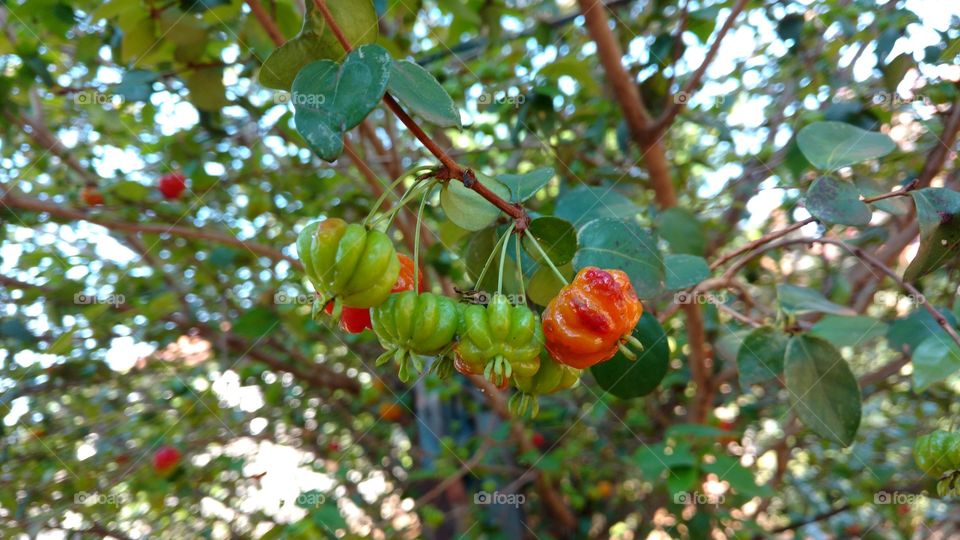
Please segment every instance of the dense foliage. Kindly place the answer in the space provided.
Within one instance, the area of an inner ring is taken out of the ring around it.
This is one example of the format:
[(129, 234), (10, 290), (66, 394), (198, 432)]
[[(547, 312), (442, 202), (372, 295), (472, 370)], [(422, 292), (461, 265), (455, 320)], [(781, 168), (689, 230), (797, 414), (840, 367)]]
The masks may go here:
[[(946, 2), (843, 0), (792, 1), (470, 0), (6, 0), (0, 14), (0, 537), (79, 534), (115, 538), (491, 538), (950, 537), (960, 534), (959, 403), (960, 169), (955, 162), (960, 116), (960, 11)], [(616, 270), (616, 298), (563, 283), (593, 267)], [(612, 315), (608, 322), (567, 325), (586, 305)], [(344, 271), (342, 245), (378, 245)], [(311, 255), (316, 230), (335, 225), (338, 235)]]

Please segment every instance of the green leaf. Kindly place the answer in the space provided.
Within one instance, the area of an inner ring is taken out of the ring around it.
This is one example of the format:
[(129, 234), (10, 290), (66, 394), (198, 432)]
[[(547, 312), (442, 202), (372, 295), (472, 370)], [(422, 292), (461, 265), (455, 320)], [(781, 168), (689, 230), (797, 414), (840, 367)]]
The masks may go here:
[(232, 332), (238, 335), (252, 339), (258, 339), (274, 330), (279, 324), (279, 319), (273, 311), (265, 308), (258, 307), (245, 312), (233, 322)]
[(577, 226), (602, 217), (633, 220), (642, 210), (622, 194), (610, 188), (604, 187), (580, 186), (562, 194), (557, 198), (554, 215), (567, 220)]
[[(500, 210), (473, 190), (466, 187), (459, 181), (451, 180), (446, 183), (441, 191), (440, 199), (441, 205), (448, 218), (458, 226), (471, 231), (478, 231), (491, 225), (501, 214)], [(477, 178), (485, 186), (503, 199), (509, 198), (509, 189), (498, 181), (478, 173)]]
[(806, 194), (806, 209), (817, 219), (829, 224), (843, 224), (855, 226), (863, 226), (869, 224), (872, 214), (869, 207), (859, 199), (859, 190), (851, 183), (828, 176), (824, 176), (816, 179), (809, 188)]
[(135, 60), (139, 60), (153, 49), (158, 46), (155, 36), (156, 28), (156, 22), (148, 15), (137, 21), (130, 27), (123, 27), (123, 35), (121, 45), (121, 50), (120, 61), (125, 64)]
[(669, 254), (664, 257), (663, 263), (665, 268), (666, 284), (667, 290), (680, 290), (690, 288), (710, 277), (710, 272), (709, 265), (706, 260), (699, 256), (683, 254)]
[(922, 392), (934, 384), (944, 380), (953, 374), (960, 370), (960, 347), (945, 334), (941, 335), (933, 335), (927, 338), (917, 347), (912, 356), (914, 388), (918, 392)]
[(938, 269), (948, 261), (956, 257), (960, 243), (960, 193), (946, 188), (926, 188), (911, 193), (917, 207), (917, 217), (920, 229), (920, 246), (917, 254), (904, 273), (904, 280), (915, 281), (921, 277)]
[(892, 140), (886, 135), (865, 130), (843, 122), (828, 121), (812, 123), (801, 129), (797, 136), (797, 142), (801, 151), (810, 163), (822, 171), (831, 171), (868, 160), (881, 157), (893, 151), (896, 147)]
[(123, 78), (120, 83), (113, 87), (114, 93), (121, 96), (125, 101), (132, 102), (141, 102), (149, 100), (153, 92), (153, 83), (157, 80), (158, 75), (152, 71), (146, 70), (134, 69), (124, 73)]
[(550, 181), (555, 175), (555, 170), (550, 167), (545, 167), (522, 174), (502, 174), (497, 176), (498, 180), (510, 188), (511, 194), (510, 202), (519, 203), (527, 200), (534, 195)]
[[(529, 298), (538, 305), (545, 306), (556, 296), (564, 285), (564, 283), (547, 265), (541, 265), (529, 280), (526, 291)], [(572, 265), (568, 264), (563, 266), (558, 266), (558, 270), (564, 275), (568, 282), (574, 277), (574, 273)]]
[(385, 93), (390, 80), (392, 60), (388, 52), (380, 45), (365, 45), (355, 49), (348, 55), (341, 68), (333, 108), (342, 114), (345, 120), (345, 130), (358, 126), (374, 108), (379, 104)]
[(759, 384), (778, 377), (783, 373), (784, 361), (789, 336), (776, 328), (768, 327), (761, 327), (752, 331), (746, 336), (741, 344), (737, 354), (737, 362), (740, 385), (745, 389), (754, 384)]
[(888, 329), (887, 324), (872, 317), (866, 316), (844, 316), (826, 315), (811, 328), (811, 333), (829, 341), (838, 347), (857, 346), (865, 343), (873, 339), (885, 336)]
[(225, 94), (225, 89), (222, 78), (222, 68), (207, 68), (194, 70), (186, 77), (185, 82), (190, 94), (190, 101), (199, 111), (217, 111), (229, 104)]
[(810, 335), (799, 335), (790, 339), (786, 351), (784, 370), (784, 379), (786, 387), (790, 392), (793, 408), (802, 422), (820, 436), (845, 446), (852, 444), (859, 427), (862, 413), (861, 394), (857, 381), (846, 362), (839, 353), (828, 341)]
[(629, 399), (643, 396), (654, 390), (666, 374), (669, 363), (670, 350), (666, 335), (656, 318), (648, 312), (645, 311), (632, 335), (641, 341), (645, 350), (638, 354), (637, 361), (631, 361), (620, 352), (610, 360), (594, 365), (590, 369), (599, 386), (606, 391), (622, 399)]
[(309, 63), (297, 76), (292, 85), (292, 98), (295, 110), (295, 121), (297, 129), (319, 156), (328, 161), (334, 161), (342, 151), (342, 138), (345, 131), (357, 126), (379, 103), (385, 92), (389, 79), (391, 59), (386, 50), (377, 45), (365, 45), (352, 51), (341, 66), (327, 59)]
[[(925, 309), (918, 309), (905, 317), (897, 319), (890, 324), (886, 337), (890, 348), (899, 352), (907, 352), (915, 350), (922, 342), (932, 336), (939, 336), (946, 340), (950, 339), (946, 331), (942, 329), (934, 317)], [(943, 308), (938, 310), (952, 326), (957, 327), (957, 320), (955, 315), (947, 309)]]
[(675, 207), (665, 210), (658, 216), (656, 224), (658, 234), (669, 243), (671, 251), (678, 254), (703, 255), (706, 247), (706, 236), (703, 226), (691, 211)]
[[(260, 83), (265, 87), (284, 90), (290, 89), (296, 77), (302, 68), (313, 61), (327, 59), (338, 61), (343, 58), (345, 51), (332, 31), (328, 30), (325, 20), (312, 1), (307, 1), (306, 6), (306, 14), (302, 28), (299, 34), (274, 51), (263, 64), (259, 76)], [(378, 35), (378, 16), (371, 0), (328, 0), (327, 4), (334, 18), (354, 48), (375, 42)]]
[(818, 313), (829, 313), (839, 315), (856, 315), (855, 311), (850, 308), (836, 304), (830, 301), (817, 291), (809, 288), (780, 283), (777, 287), (778, 297), (781, 307), (785, 312), (793, 314)]
[(608, 269), (618, 269), (627, 273), (639, 297), (648, 298), (655, 296), (663, 291), (664, 271), (663, 262), (657, 246), (657, 236), (634, 223), (610, 218), (602, 218), (587, 223), (578, 233), (579, 248), (574, 259), (574, 267), (578, 271), (585, 267), (592, 266)]
[(535, 260), (541, 263), (541, 255), (528, 239), (528, 235), (534, 237), (550, 259), (557, 266), (564, 265), (573, 260), (577, 250), (577, 233), (573, 226), (565, 220), (550, 216), (544, 216), (533, 220), (528, 227), (522, 244), (526, 251)]
[(431, 123), (443, 127), (461, 127), (460, 115), (453, 100), (432, 74), (416, 63), (406, 60), (394, 61), (391, 68), (391, 74), (388, 88), (391, 94), (415, 114)]
[[(307, 65), (299, 74), (293, 84), (295, 114), (294, 119), (297, 131), (320, 157), (328, 161), (333, 161), (342, 153), (343, 147), (342, 139), (345, 121), (339, 111), (332, 111), (323, 106), (329, 98), (331, 103), (336, 92), (338, 64), (328, 60), (321, 60)], [(299, 95), (307, 96), (313, 94), (315, 103), (308, 103), (308, 97), (299, 98)], [(300, 93), (309, 89), (310, 93)]]
[[(464, 261), (468, 274), (472, 280), (476, 280), (494, 248), (497, 241), (505, 230), (505, 228), (489, 227), (489, 228), (470, 233), (463, 252)], [(498, 274), (498, 268), (500, 252), (498, 251), (494, 259), (492, 267), (488, 270), (483, 282), (474, 284), (474, 290), (490, 293), (497, 290)], [(516, 264), (510, 256), (510, 248), (504, 267), (504, 286), (505, 292), (518, 291), (519, 287), (517, 276)]]
[(151, 189), (138, 182), (128, 180), (122, 181), (110, 187), (108, 191), (116, 197), (120, 199), (132, 202), (141, 202), (147, 199), (151, 193)]

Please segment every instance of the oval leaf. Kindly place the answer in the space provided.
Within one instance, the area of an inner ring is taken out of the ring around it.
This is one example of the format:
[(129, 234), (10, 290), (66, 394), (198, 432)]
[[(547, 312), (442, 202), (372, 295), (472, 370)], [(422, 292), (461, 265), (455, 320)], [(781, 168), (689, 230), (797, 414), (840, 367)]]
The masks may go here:
[(621, 193), (609, 187), (580, 186), (564, 193), (557, 198), (554, 215), (569, 221), (577, 227), (594, 219), (605, 217), (612, 218), (633, 220), (640, 212), (640, 208)]
[(656, 318), (649, 313), (644, 313), (632, 335), (640, 340), (645, 350), (639, 354), (636, 361), (631, 361), (619, 352), (610, 360), (592, 366), (590, 370), (599, 386), (607, 392), (623, 399), (629, 399), (643, 396), (654, 390), (664, 377), (668, 368), (670, 352), (666, 335)]
[(960, 370), (960, 347), (947, 336), (935, 334), (924, 340), (916, 349), (913, 354), (912, 359), (914, 369), (913, 374), (914, 386), (917, 392), (922, 392), (934, 384), (944, 380), (953, 374)]
[[(440, 199), (441, 205), (448, 218), (459, 227), (472, 231), (478, 231), (491, 225), (500, 215), (500, 210), (473, 190), (466, 187), (459, 181), (452, 180), (447, 182), (442, 189)], [(509, 188), (485, 175), (477, 174), (478, 180), (489, 189), (502, 198), (509, 198)]]
[(811, 333), (827, 340), (839, 347), (850, 346), (857, 346), (876, 338), (885, 336), (888, 329), (886, 324), (872, 317), (866, 316), (844, 316), (826, 315), (811, 328)]
[(440, 84), (435, 77), (417, 63), (406, 60), (401, 60), (392, 63), (389, 87), (391, 93), (414, 113), (425, 120), (441, 127), (461, 127), (460, 115), (453, 100)]
[(737, 354), (737, 362), (740, 385), (745, 389), (754, 384), (759, 384), (778, 377), (782, 374), (787, 345), (789, 337), (780, 330), (770, 327), (762, 327), (754, 330), (747, 335), (741, 344)]
[(861, 421), (861, 392), (857, 381), (846, 362), (835, 348), (827, 340), (807, 335), (800, 335), (790, 339), (786, 350), (784, 370), (784, 380), (791, 397), (793, 407), (802, 422), (821, 437), (848, 447), (853, 442)]
[[(542, 265), (536, 271), (528, 282), (526, 291), (529, 298), (538, 305), (543, 306), (547, 306), (552, 299), (557, 296), (564, 284), (549, 267)], [(572, 265), (567, 264), (563, 266), (559, 266), (558, 269), (564, 276), (568, 282), (572, 280), (574, 276)]]
[(706, 260), (698, 256), (682, 254), (669, 254), (664, 257), (663, 263), (665, 268), (666, 286), (667, 290), (678, 290), (690, 288), (707, 279), (710, 275), (709, 265)]
[(817, 178), (811, 185), (806, 194), (806, 207), (810, 214), (823, 222), (831, 224), (843, 224), (855, 226), (863, 226), (869, 224), (872, 214), (870, 208), (859, 199), (859, 191), (853, 184), (828, 176)]
[[(345, 51), (333, 33), (326, 28), (326, 22), (312, 1), (307, 1), (305, 18), (300, 33), (273, 52), (262, 65), (259, 77), (260, 83), (265, 87), (283, 90), (288, 90), (301, 69), (312, 61), (327, 59), (338, 61), (343, 58)], [(329, 0), (326, 5), (351, 44), (356, 47), (372, 43), (377, 39), (379, 26), (377, 14), (373, 2), (368, 0)]]
[(510, 188), (511, 194), (511, 202), (520, 203), (528, 199), (534, 195), (548, 183), (555, 175), (555, 170), (550, 167), (537, 169), (523, 174), (502, 174), (497, 176), (497, 180)]
[(592, 266), (608, 269), (618, 269), (627, 273), (639, 297), (648, 298), (655, 296), (663, 290), (664, 271), (663, 262), (657, 246), (657, 236), (634, 223), (610, 218), (602, 218), (590, 222), (581, 229), (578, 234), (579, 249), (574, 259), (574, 266), (577, 271), (585, 267)]
[(838, 315), (856, 315), (855, 311), (848, 307), (831, 302), (820, 293), (813, 289), (786, 284), (781, 284), (777, 286), (778, 297), (781, 307), (785, 312), (794, 314), (815, 313), (830, 313)]
[(822, 171), (830, 171), (886, 155), (896, 148), (894, 142), (886, 135), (865, 130), (844, 122), (827, 121), (812, 123), (801, 129), (797, 136), (797, 142), (801, 151), (810, 163)]
[(577, 235), (573, 225), (565, 220), (550, 216), (533, 219), (528, 227), (522, 244), (528, 254), (536, 261), (541, 262), (541, 255), (526, 236), (531, 234), (538, 242), (552, 262), (558, 266), (568, 264), (574, 257), (577, 250)]
[(345, 120), (344, 130), (358, 126), (374, 108), (379, 104), (385, 93), (390, 79), (392, 60), (388, 52), (380, 45), (366, 45), (354, 49), (347, 57), (342, 66), (338, 77), (337, 90), (332, 105), (332, 110), (340, 113)]

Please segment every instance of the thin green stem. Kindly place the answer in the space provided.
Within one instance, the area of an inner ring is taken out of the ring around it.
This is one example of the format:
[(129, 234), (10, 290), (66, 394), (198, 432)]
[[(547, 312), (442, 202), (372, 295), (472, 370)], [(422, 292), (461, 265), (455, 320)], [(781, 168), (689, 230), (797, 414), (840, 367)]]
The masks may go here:
[(519, 281), (521, 296), (525, 305), (526, 302), (526, 297), (524, 281), (525, 275), (524, 277), (522, 266), (522, 256), (520, 244), (521, 239), (518, 235), (515, 240), (516, 254), (516, 262), (518, 270), (519, 277)]
[(425, 170), (430, 170), (429, 166), (419, 165), (409, 169), (401, 174), (384, 191), (377, 200), (366, 217), (363, 222), (365, 226), (369, 224), (370, 221), (385, 201), (390, 194), (392, 194), (398, 185), (402, 183), (406, 178)]
[(541, 256), (543, 260), (561, 281), (565, 285), (569, 284), (567, 280), (563, 275), (556, 267), (550, 258), (546, 253), (537, 240), (534, 235), (528, 233), (526, 236), (531, 242), (537, 251)]
[(506, 255), (509, 242), (509, 238), (515, 228), (515, 222), (510, 225), (505, 234), (503, 245), (501, 249), (501, 256), (499, 265), (499, 269), (497, 293), (502, 295), (502, 290)]
[(419, 260), (420, 248), (421, 226), (423, 218), (425, 207), (433, 188), (436, 184), (436, 181), (431, 181), (425, 190), (419, 207), (415, 226), (414, 243), (414, 276), (413, 280), (415, 293), (419, 295), (419, 287), (416, 285), (419, 283), (420, 259)]
[(385, 218), (387, 218), (386, 228), (389, 229), (394, 219), (409, 201), (413, 199), (421, 188), (426, 184), (426, 182), (422, 182), (413, 185), (396, 204), (396, 205), (386, 212), (376, 217), (368, 226), (371, 228), (375, 226)]
[(495, 257), (499, 250), (501, 245), (507, 237), (509, 232), (509, 231), (501, 236), (496, 243), (487, 259), (475, 284), (475, 288), (479, 287), (492, 264)]

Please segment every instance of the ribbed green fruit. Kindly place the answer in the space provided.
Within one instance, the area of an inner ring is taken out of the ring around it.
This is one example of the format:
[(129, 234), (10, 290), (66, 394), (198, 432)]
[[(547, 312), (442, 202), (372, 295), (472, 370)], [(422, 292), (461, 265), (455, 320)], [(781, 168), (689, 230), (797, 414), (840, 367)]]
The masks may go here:
[(413, 290), (393, 294), (382, 304), (371, 311), (371, 319), (373, 330), (386, 351), (377, 361), (377, 365), (381, 365), (393, 357), (399, 365), (399, 376), (402, 381), (407, 382), (414, 373), (423, 371), (423, 363), (420, 355), (432, 356), (442, 353), (454, 339), (459, 324), (457, 304), (449, 298), (431, 293), (417, 293)]

